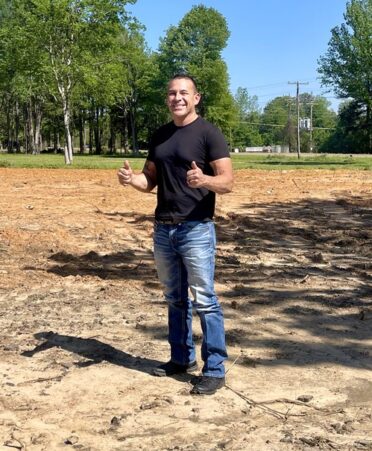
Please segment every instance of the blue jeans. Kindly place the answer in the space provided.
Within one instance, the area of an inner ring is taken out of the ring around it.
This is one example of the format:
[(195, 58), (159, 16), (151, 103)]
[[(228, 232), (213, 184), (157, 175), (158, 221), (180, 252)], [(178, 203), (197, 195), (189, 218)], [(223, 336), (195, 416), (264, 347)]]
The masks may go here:
[[(171, 349), (171, 361), (178, 364), (185, 365), (195, 361), (195, 347), (192, 331), (192, 318), (193, 304), (200, 319), (203, 335), (201, 353), (204, 364), (202, 371), (203, 375), (215, 377), (224, 377), (225, 371), (223, 363), (227, 356), (225, 341), (224, 320), (222, 310), (214, 290), (214, 275), (216, 240), (214, 222), (187, 221), (176, 225), (161, 224), (155, 221), (154, 230), (154, 251), (155, 261), (159, 278), (164, 287), (164, 292), (168, 305), (168, 313), (169, 341)], [(193, 302), (189, 296), (189, 288), (193, 298)]]

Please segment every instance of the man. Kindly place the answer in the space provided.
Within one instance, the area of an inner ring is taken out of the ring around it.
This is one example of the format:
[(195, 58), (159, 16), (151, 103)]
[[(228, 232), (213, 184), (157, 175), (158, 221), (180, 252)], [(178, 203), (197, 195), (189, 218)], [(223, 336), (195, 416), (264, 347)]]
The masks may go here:
[[(202, 375), (191, 390), (191, 394), (213, 394), (225, 384), (224, 362), (227, 358), (223, 314), (214, 289), (215, 246), (216, 242), (213, 219), (215, 204), (215, 193), (221, 194), (231, 192), (233, 183), (233, 172), (227, 144), (221, 132), (211, 124), (197, 115), (196, 108), (201, 98), (193, 78), (186, 75), (177, 75), (168, 82), (167, 103), (173, 121), (157, 129), (151, 141), (148, 156), (141, 174), (134, 174), (128, 162), (118, 172), (119, 182), (125, 186), (130, 185), (140, 191), (149, 192), (157, 186), (157, 206), (155, 212), (154, 239), (154, 256), (159, 278), (164, 287), (164, 292), (168, 305), (169, 340), (171, 351), (170, 361), (156, 368), (153, 373), (157, 376), (168, 376), (196, 371), (197, 367), (192, 331), (192, 309), (193, 305), (200, 318), (203, 335), (201, 350), (203, 362)], [(194, 300), (189, 299), (189, 289)]]

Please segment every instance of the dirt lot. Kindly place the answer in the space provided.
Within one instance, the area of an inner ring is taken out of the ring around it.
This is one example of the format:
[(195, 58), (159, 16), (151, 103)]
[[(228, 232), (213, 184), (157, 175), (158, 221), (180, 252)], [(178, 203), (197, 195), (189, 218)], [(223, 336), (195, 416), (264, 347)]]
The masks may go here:
[[(162, 450), (372, 450), (372, 297), (371, 293), (372, 175), (367, 171), (237, 171), (234, 193), (219, 198), (216, 219), (219, 243), (216, 285), (225, 314), (229, 360), (227, 364), (227, 386), (211, 397), (190, 396), (190, 377), (156, 378), (151, 375), (152, 367), (168, 359), (166, 308), (153, 264), (151, 235), (155, 194), (143, 194), (118, 186), (115, 171), (29, 170), (0, 169), (0, 450), (53, 451), (75, 449), (83, 451)], [(195, 316), (195, 339), (200, 347), (201, 329)]]

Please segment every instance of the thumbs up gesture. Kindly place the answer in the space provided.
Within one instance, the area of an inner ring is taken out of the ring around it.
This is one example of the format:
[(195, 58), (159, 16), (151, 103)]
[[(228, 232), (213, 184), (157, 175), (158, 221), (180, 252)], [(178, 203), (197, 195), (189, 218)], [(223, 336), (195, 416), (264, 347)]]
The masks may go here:
[(120, 183), (124, 186), (130, 185), (132, 180), (133, 172), (128, 160), (125, 160), (124, 163), (123, 167), (119, 169), (118, 174), (119, 183)]
[(199, 188), (203, 186), (204, 185), (206, 176), (205, 176), (200, 168), (196, 165), (195, 161), (191, 161), (191, 168), (187, 173), (187, 185), (193, 188)]

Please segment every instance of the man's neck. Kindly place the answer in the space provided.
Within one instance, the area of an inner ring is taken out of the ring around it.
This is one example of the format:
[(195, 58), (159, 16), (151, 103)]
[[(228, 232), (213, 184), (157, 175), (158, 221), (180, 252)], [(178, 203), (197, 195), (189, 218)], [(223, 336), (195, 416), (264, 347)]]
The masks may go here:
[(173, 121), (176, 126), (181, 127), (185, 126), (193, 122), (198, 118), (198, 114), (195, 112), (194, 114), (188, 115), (185, 117), (173, 117)]

